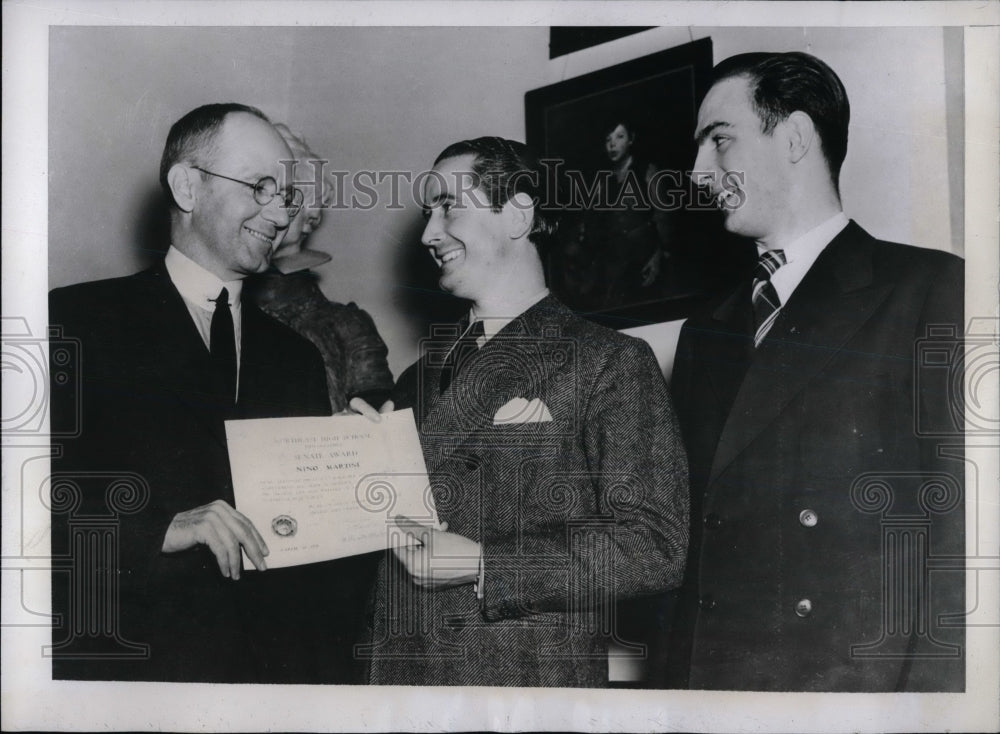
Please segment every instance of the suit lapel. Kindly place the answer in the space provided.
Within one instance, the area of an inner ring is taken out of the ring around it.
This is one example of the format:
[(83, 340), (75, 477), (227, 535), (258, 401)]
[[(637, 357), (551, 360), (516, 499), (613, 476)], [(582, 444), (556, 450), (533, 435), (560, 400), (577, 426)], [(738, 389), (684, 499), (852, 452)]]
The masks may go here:
[(294, 379), (291, 375), (278, 371), (276, 365), (282, 364), (281, 355), (273, 354), (274, 344), (263, 338), (266, 316), (255, 306), (244, 299), (242, 307), (240, 377), (239, 375), (238, 403), (233, 417), (247, 418), (258, 417), (262, 410), (264, 401), (274, 400), (284, 381)]
[(534, 347), (543, 343), (546, 335), (545, 326), (566, 307), (550, 296), (543, 299), (508, 324), (481, 348), (443, 394), (439, 392), (440, 367), (424, 362), (422, 372), (421, 398), (428, 409), (421, 427), (422, 438), (429, 451), (425, 452), (430, 472), (481, 431), (492, 429), (495, 412), (513, 397), (536, 398), (555, 364)]
[(746, 374), (737, 393), (718, 444), (709, 480), (713, 482), (752, 441), (776, 419), (790, 402), (830, 361), (870, 318), (892, 289), (892, 285), (874, 282), (872, 258), (873, 238), (852, 221), (823, 251), (782, 310), (772, 329), (752, 356)]
[(225, 441), (222, 422), (219, 418), (217, 406), (209, 388), (210, 356), (184, 301), (171, 281), (164, 265), (161, 263), (147, 272), (149, 279), (148, 286), (152, 307), (147, 320), (149, 357), (147, 361), (153, 374), (150, 379), (167, 388), (224, 447)]
[(723, 406), (730, 406), (745, 374), (748, 363), (752, 355), (752, 311), (750, 307), (751, 287), (749, 281), (717, 307), (712, 315), (713, 323), (704, 338), (710, 338), (713, 343), (705, 351), (701, 362), (704, 367), (715, 398)]

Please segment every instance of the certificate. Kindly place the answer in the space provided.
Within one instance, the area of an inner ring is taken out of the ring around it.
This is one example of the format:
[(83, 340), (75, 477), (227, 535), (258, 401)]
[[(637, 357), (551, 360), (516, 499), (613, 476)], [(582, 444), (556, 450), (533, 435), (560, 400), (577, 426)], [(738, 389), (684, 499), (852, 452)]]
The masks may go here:
[[(401, 514), (419, 523), (437, 527), (438, 521), (412, 412), (408, 409), (382, 415), (379, 424), (361, 416), (281, 418), (225, 421), (236, 506), (256, 526), (271, 552), (265, 559), (270, 569), (328, 560), (380, 550), (407, 541), (392, 519)], [(245, 559), (246, 568), (254, 567)]]

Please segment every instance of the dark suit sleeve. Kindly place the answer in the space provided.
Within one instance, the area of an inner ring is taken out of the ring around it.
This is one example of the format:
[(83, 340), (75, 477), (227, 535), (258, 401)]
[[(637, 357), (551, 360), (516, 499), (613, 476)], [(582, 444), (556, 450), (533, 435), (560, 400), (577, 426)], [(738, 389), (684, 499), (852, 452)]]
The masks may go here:
[[(72, 287), (51, 292), (49, 302), (51, 327), (79, 352), (78, 380), (71, 389), (52, 381), (52, 424), (76, 428), (76, 432), (56, 439), (53, 472), (81, 492), (81, 504), (73, 511), (77, 514), (108, 512), (105, 486), (134, 486), (135, 509), (124, 514), (116, 532), (124, 589), (130, 582), (140, 587), (159, 565), (164, 534), (176, 513), (204, 503), (189, 495), (202, 491), (191, 483), (190, 476), (204, 472), (202, 480), (206, 485), (224, 484), (222, 477), (212, 477), (204, 450), (192, 455), (189, 447), (165, 439), (184, 430), (175, 426), (177, 413), (163, 410), (172, 404), (169, 389), (157, 383), (143, 368), (137, 366), (137, 355), (150, 348), (137, 331), (132, 315), (125, 306), (132, 283), (116, 283), (114, 288)], [(53, 512), (53, 537), (64, 538), (68, 513)], [(209, 557), (207, 550), (177, 554), (198, 567)]]
[[(964, 324), (964, 260), (949, 256), (939, 268), (922, 306), (914, 338), (914, 345), (926, 344), (926, 348), (915, 349), (917, 383), (915, 387), (917, 396), (918, 425), (921, 433), (936, 433), (940, 435), (958, 435), (964, 426), (962, 393), (961, 354)], [(938, 440), (926, 441), (921, 446), (921, 465), (932, 470), (939, 470), (941, 461), (937, 451)], [(937, 359), (928, 360), (925, 356), (927, 349), (948, 348), (953, 350), (948, 361), (952, 369), (933, 369), (940, 366)]]
[[(688, 503), (687, 466), (669, 396), (661, 373), (648, 345), (632, 339), (609, 354), (579, 407), (586, 469), (584, 478), (575, 466), (564, 466), (566, 480), (589, 483), (598, 513), (595, 517), (574, 517), (562, 527), (532, 527), (484, 545), (484, 616), (492, 621), (538, 612), (595, 610), (623, 598), (663, 590), (681, 581), (688, 541)], [(509, 568), (511, 558), (517, 558), (531, 567)]]
[[(186, 457), (146, 445), (136, 436), (145, 435), (134, 422), (141, 411), (117, 410), (118, 402), (141, 387), (141, 376), (129, 375), (126, 340), (122, 339), (107, 294), (72, 287), (51, 292), (49, 300), (52, 445), (51, 512), (52, 555), (56, 560), (52, 579), (53, 629), (53, 675), (57, 678), (126, 678), (153, 675), (144, 664), (115, 662), (113, 658), (73, 656), (75, 646), (64, 646), (79, 641), (75, 631), (95, 624), (91, 616), (104, 600), (102, 586), (88, 586), (86, 572), (95, 548), (78, 545), (88, 534), (88, 518), (107, 518), (110, 523), (106, 539), (113, 554), (108, 564), (116, 580), (114, 603), (102, 625), (111, 626), (127, 643), (148, 644), (159, 653), (155, 631), (145, 614), (136, 612), (158, 561), (164, 533), (170, 521), (169, 497), (156, 493), (150, 467), (154, 461), (166, 471), (184, 465)], [(83, 593), (89, 607), (71, 603), (71, 589)], [(63, 363), (59, 355), (65, 348), (72, 356), (72, 363)], [(69, 374), (69, 380), (59, 380), (60, 374)]]
[[(935, 276), (921, 311), (915, 335), (915, 420), (918, 437), (923, 485), (938, 484), (941, 490), (927, 495), (926, 501), (935, 511), (929, 512), (931, 557), (963, 558), (965, 551), (965, 491), (963, 379), (964, 321), (964, 260), (948, 256), (935, 270)], [(964, 630), (960, 623), (966, 611), (965, 573), (960, 568), (951, 570), (931, 570), (927, 590), (934, 637), (959, 649), (965, 647)], [(962, 690), (964, 661), (962, 657), (942, 660), (924, 657), (905, 661), (898, 690)], [(906, 560), (916, 568), (921, 561), (918, 551)], [(947, 626), (940, 626), (945, 619), (951, 619)], [(934, 476), (947, 480), (940, 483)], [(942, 363), (945, 354), (952, 355)]]

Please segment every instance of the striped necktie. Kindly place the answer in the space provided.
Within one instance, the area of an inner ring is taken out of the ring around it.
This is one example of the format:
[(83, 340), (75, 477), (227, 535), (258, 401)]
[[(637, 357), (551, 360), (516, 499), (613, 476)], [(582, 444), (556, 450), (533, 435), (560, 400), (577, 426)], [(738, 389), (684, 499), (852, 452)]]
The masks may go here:
[(770, 278), (786, 262), (785, 253), (781, 250), (768, 250), (762, 254), (756, 267), (754, 273), (752, 296), (755, 318), (755, 329), (754, 346), (757, 347), (770, 329), (782, 305)]

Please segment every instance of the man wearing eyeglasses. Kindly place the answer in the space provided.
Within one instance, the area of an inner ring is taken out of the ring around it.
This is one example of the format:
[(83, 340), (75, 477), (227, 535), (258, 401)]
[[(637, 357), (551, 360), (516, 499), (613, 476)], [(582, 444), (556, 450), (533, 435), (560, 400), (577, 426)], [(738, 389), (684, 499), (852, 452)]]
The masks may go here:
[[(53, 469), (53, 555), (68, 562), (53, 574), (53, 606), (62, 623), (53, 632), (55, 678), (248, 682), (346, 682), (351, 629), (346, 615), (363, 601), (336, 598), (336, 563), (267, 571), (265, 528), (257, 528), (235, 508), (224, 431), (226, 419), (330, 414), (323, 363), (313, 346), (241, 298), (242, 280), (265, 269), (302, 202), (302, 192), (279, 185), (290, 150), (261, 111), (238, 104), (215, 104), (194, 109), (171, 127), (161, 161), (160, 181), (171, 204), (171, 245), (162, 263), (132, 276), (59, 288), (50, 295), (50, 323), (80, 344), (79, 436), (58, 444)], [(80, 518), (107, 516), (109, 507), (118, 510), (116, 531), (99, 564), (80, 540)], [(72, 419), (75, 403), (53, 379), (53, 427)], [(68, 494), (80, 499), (69, 511), (56, 500)], [(127, 486), (128, 508), (112, 496)], [(243, 554), (257, 570), (243, 568)]]

